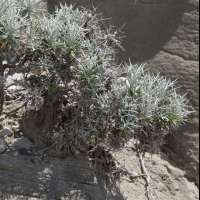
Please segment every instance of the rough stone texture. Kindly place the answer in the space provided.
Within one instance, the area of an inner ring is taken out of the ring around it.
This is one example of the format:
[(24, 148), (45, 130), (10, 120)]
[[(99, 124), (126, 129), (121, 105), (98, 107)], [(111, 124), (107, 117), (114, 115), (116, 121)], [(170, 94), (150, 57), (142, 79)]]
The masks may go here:
[[(112, 189), (112, 191), (108, 191), (105, 185), (100, 178), (96, 177), (90, 162), (86, 157), (82, 156), (76, 157), (70, 156), (65, 159), (61, 159), (49, 157), (45, 158), (48, 162), (39, 164), (30, 162), (23, 159), (24, 157), (12, 151), (4, 153), (6, 155), (0, 155), (0, 199), (5, 200), (17, 199), (26, 200), (34, 200), (38, 199), (45, 200), (97, 200), (138, 200), (146, 190), (146, 181), (142, 178), (130, 179), (126, 175), (122, 177), (119, 185)], [(187, 199), (198, 200), (198, 189), (193, 183), (188, 181), (185, 177), (184, 171), (180, 170), (175, 163), (170, 162), (166, 154), (160, 157), (154, 154), (152, 162), (150, 155), (145, 159), (146, 165), (152, 179), (152, 186), (159, 189), (158, 194), (158, 200), (189, 200)], [(137, 154), (131, 150), (122, 150), (125, 152), (117, 152), (116, 156), (126, 159), (125, 165), (126, 169), (131, 172), (141, 173), (141, 170), (138, 158), (134, 155)], [(149, 200), (148, 195), (143, 195), (142, 200)]]
[[(174, 136), (170, 136), (168, 140), (170, 149), (174, 151), (177, 155), (175, 160), (178, 164), (183, 160), (182, 164), (188, 169), (188, 178), (195, 180), (198, 185), (199, 145), (199, 72), (199, 0), (123, 0), (74, 0), (47, 0), (48, 11), (52, 13), (55, 5), (59, 5), (59, 3), (76, 4), (76, 6), (87, 6), (91, 7), (92, 3), (96, 8), (99, 4), (98, 11), (103, 14), (104, 18), (112, 18), (111, 23), (119, 28), (126, 24), (122, 29), (125, 35), (123, 45), (127, 51), (119, 53), (119, 61), (127, 61), (131, 59), (132, 63), (138, 63), (147, 62), (147, 67), (151, 67), (151, 72), (161, 72), (161, 75), (165, 75), (173, 80), (178, 79), (177, 83), (177, 87), (182, 86), (178, 91), (182, 94), (187, 93), (187, 98), (190, 99), (190, 110), (196, 111), (190, 117), (191, 122), (174, 132)], [(191, 164), (196, 166), (191, 169)], [(170, 158), (174, 159), (174, 155)]]
[(5, 115), (1, 115), (0, 117), (0, 121), (6, 120), (5, 119)]
[(14, 134), (12, 130), (10, 128), (6, 127), (5, 127), (1, 130), (0, 135), (0, 136), (4, 137), (5, 136), (12, 136)]
[(95, 177), (95, 175), (91, 168), (90, 163), (84, 158), (69, 157), (64, 160), (54, 158), (50, 158), (50, 162), (46, 164), (42, 165), (35, 165), (29, 166), (28, 161), (23, 160), (23, 156), (14, 156), (14, 154), (10, 152), (5, 155), (0, 157), (0, 195), (1, 199), (8, 199), (20, 197), (23, 199), (29, 199), (33, 198), (38, 199), (66, 199), (74, 200), (78, 199), (82, 200), (97, 199), (102, 200), (106, 199), (106, 194), (101, 185)]
[(0, 154), (4, 152), (6, 148), (7, 143), (6, 142), (4, 139), (1, 139), (0, 142)]
[(16, 73), (12, 76), (8, 76), (6, 79), (5, 88), (6, 88), (14, 84), (14, 81), (12, 80), (18, 80), (18, 81), (22, 78), (22, 74), (18, 73)]
[(28, 149), (34, 144), (26, 137), (24, 137), (16, 139), (16, 141), (14, 141), (13, 145), (14, 147), (18, 147)]

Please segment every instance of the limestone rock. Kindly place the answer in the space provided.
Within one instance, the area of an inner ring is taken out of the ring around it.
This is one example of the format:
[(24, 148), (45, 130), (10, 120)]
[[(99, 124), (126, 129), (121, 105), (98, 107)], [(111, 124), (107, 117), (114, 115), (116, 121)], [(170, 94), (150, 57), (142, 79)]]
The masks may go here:
[(5, 119), (5, 115), (1, 115), (0, 117), (0, 121), (6, 120)]
[(5, 100), (8, 101), (14, 100), (14, 97), (10, 94), (6, 94), (5, 96)]
[[(95, 174), (92, 164), (86, 156), (74, 156), (70, 155), (63, 159), (48, 156), (48, 162), (30, 163), (26, 160), (24, 160), (22, 155), (19, 156), (16, 152), (10, 151), (4, 156), (0, 155), (0, 199), (35, 199), (46, 199), (51, 200), (55, 199), (76, 200), (126, 200), (138, 200), (147, 189), (146, 186), (146, 182), (142, 177), (131, 179), (125, 176), (121, 177), (120, 184), (118, 184), (112, 189), (108, 189), (106, 183), (102, 181), (102, 176)], [(145, 165), (152, 178), (151, 183), (156, 189), (159, 200), (199, 200), (199, 192), (195, 184), (185, 179), (183, 171), (176, 167), (175, 163), (171, 163), (168, 158), (163, 156), (153, 155), (153, 159), (151, 159), (151, 153), (145, 157)], [(124, 167), (128, 172), (137, 172), (134, 174), (141, 174), (141, 169), (138, 158), (135, 152), (125, 152), (120, 151), (115, 153), (117, 157), (121, 157), (125, 158)], [(146, 200), (150, 199), (148, 193), (143, 196), (142, 200)], [(162, 178), (165, 173), (167, 179), (163, 180)], [(172, 170), (170, 171), (166, 170), (166, 166)], [(153, 165), (153, 160), (155, 160), (156, 161)]]
[(6, 139), (2, 139), (1, 141), (0, 139), (0, 154), (4, 152), (6, 148), (7, 144), (5, 140)]
[(82, 145), (84, 144), (80, 145), (77, 145), (76, 148), (78, 150), (85, 153), (87, 152), (86, 145)]
[(15, 125), (11, 126), (11, 127), (14, 132), (15, 132), (15, 131), (20, 129), (20, 126), (18, 125)]
[(14, 81), (12, 80), (21, 80), (22, 78), (22, 74), (18, 73), (16, 73), (12, 76), (9, 75), (6, 80), (5, 86), (6, 88), (9, 87), (14, 84)]
[(14, 147), (18, 147), (28, 149), (34, 144), (26, 137), (22, 137), (22, 138), (17, 139), (13, 144)]
[(79, 150), (75, 149), (73, 152), (73, 155), (77, 156), (78, 155), (81, 153)]
[(13, 124), (17, 125), (18, 123), (18, 122), (11, 120), (7, 120), (7, 123), (12, 125)]
[(16, 89), (17, 91), (18, 87), (14, 85), (13, 85), (9, 87), (8, 86), (7, 91), (9, 93), (13, 93)]
[(138, 176), (139, 174), (137, 172), (133, 172), (129, 174), (130, 179), (131, 178), (134, 178)]
[(70, 98), (66, 95), (63, 95), (63, 100), (68, 100)]
[(136, 149), (136, 144), (135, 146), (134, 142), (129, 141), (125, 143), (125, 147), (128, 148), (130, 148), (133, 149), (131, 148)]
[(12, 130), (10, 128), (6, 127), (4, 127), (0, 133), (0, 136), (4, 137), (5, 136), (12, 136), (14, 134)]
[(3, 129), (3, 125), (1, 121), (0, 124), (0, 129)]

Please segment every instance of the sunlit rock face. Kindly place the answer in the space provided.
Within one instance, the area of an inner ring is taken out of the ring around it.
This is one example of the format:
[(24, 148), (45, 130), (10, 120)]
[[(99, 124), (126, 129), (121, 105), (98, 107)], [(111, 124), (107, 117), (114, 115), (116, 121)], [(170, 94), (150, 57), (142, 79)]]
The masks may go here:
[[(146, 190), (146, 182), (144, 178), (130, 178), (126, 176), (121, 177), (120, 184), (118, 184), (112, 188), (108, 187), (105, 180), (103, 181), (101, 176), (97, 176), (94, 171), (92, 164), (84, 154), (78, 156), (70, 155), (64, 159), (46, 156), (41, 160), (42, 156), (34, 157), (25, 157), (13, 150), (5, 152), (5, 156), (0, 154), (0, 199), (7, 200), (13, 199), (34, 200), (42, 199), (43, 200), (55, 200), (53, 199), (71, 200), (137, 200), (142, 197), (143, 200), (149, 200), (148, 194), (143, 195)], [(151, 181), (152, 187), (158, 188), (157, 196), (159, 200), (177, 199), (184, 200), (199, 200), (199, 191), (193, 182), (188, 181), (184, 176), (184, 171), (178, 168), (174, 162), (170, 161), (168, 157), (163, 153), (160, 158), (158, 155), (153, 155), (153, 160), (151, 154), (146, 154), (145, 161), (146, 168), (151, 174)], [(141, 166), (135, 152), (129, 148), (125, 148), (124, 151), (114, 153), (118, 158), (125, 158), (125, 163), (122, 159), (119, 161), (125, 165), (125, 169), (132, 174), (136, 174), (141, 173)], [(32, 163), (30, 159), (35, 159)]]
[[(190, 115), (191, 122), (184, 126), (175, 131), (173, 136), (169, 136), (168, 141), (168, 146), (170, 149), (170, 157), (179, 164), (183, 165), (184, 169), (187, 169), (187, 176), (198, 184), (199, 144), (199, 77), (199, 0), (123, 0), (125, 1), (114, 0), (59, 0), (62, 4), (66, 3), (67, 5), (74, 4), (77, 6), (99, 7), (97, 9), (99, 13), (103, 13), (104, 18), (110, 18), (107, 23), (111, 23), (118, 28), (123, 27), (122, 31), (126, 37), (123, 40), (123, 46), (126, 50), (124, 52), (120, 50), (118, 56), (119, 62), (131, 59), (132, 63), (141, 63), (146, 62), (148, 67), (150, 67), (152, 72), (162, 72), (160, 74), (168, 77), (173, 80), (178, 79), (176, 87), (180, 87), (179, 92), (183, 94), (187, 93), (187, 98), (190, 99), (190, 109), (196, 112)], [(48, 0), (47, 8), (50, 13), (54, 12), (54, 7), (59, 5), (59, 1), (55, 0)]]

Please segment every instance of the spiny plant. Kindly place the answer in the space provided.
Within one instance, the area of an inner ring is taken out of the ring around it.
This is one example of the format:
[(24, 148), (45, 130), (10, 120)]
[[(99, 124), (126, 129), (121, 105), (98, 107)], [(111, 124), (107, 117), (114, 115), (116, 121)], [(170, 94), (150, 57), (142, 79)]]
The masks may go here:
[[(105, 150), (102, 155), (106, 156), (106, 149), (112, 148), (112, 139), (118, 140), (118, 146), (123, 147), (124, 143), (131, 138), (135, 139), (139, 157), (142, 163), (142, 154), (148, 151), (155, 152), (159, 150), (163, 143), (165, 136), (183, 123), (190, 112), (185, 97), (176, 93), (175, 83), (159, 75), (152, 75), (146, 70), (144, 65), (139, 66), (125, 63), (123, 66), (126, 76), (122, 77), (117, 70), (118, 66), (114, 59), (116, 45), (123, 50), (121, 43), (120, 30), (108, 29), (104, 30), (100, 27), (104, 22), (100, 15), (96, 14), (96, 10), (76, 9), (72, 6), (62, 5), (52, 15), (42, 13), (40, 7), (43, 1), (37, 0), (24, 1), (0, 0), (0, 64), (1, 82), (0, 86), (1, 112), (3, 107), (3, 87), (6, 76), (16, 73), (23, 73), (23, 79), (16, 82), (28, 90), (24, 100), (25, 112), (21, 122), (21, 130), (31, 138), (38, 146), (43, 147), (50, 145), (54, 146), (59, 153), (80, 148), (81, 144), (86, 143), (89, 155), (101, 157), (99, 151)], [(117, 168), (112, 160), (106, 170), (115, 176)], [(142, 165), (147, 177), (147, 181), (151, 190), (150, 181), (144, 165)], [(39, 129), (39, 133), (30, 125), (32, 124)], [(6, 68), (10, 69), (8, 73), (4, 74)]]

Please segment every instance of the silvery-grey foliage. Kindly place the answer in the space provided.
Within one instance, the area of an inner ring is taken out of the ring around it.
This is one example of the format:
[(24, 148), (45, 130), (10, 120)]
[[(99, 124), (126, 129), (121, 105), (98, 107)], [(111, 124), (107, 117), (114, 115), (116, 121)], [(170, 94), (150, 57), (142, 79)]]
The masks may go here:
[(66, 121), (61, 132), (53, 135), (59, 150), (72, 147), (86, 140), (98, 142), (107, 141), (112, 137), (122, 140), (133, 137), (140, 142), (141, 147), (145, 151), (149, 149), (153, 151), (161, 146), (165, 135), (185, 121), (185, 117), (190, 113), (187, 107), (187, 102), (184, 96), (178, 95), (174, 86), (175, 83), (159, 75), (153, 75), (148, 72), (143, 65), (139, 66), (130, 64), (124, 64), (124, 70), (126, 73), (126, 77), (121, 78), (116, 69), (118, 67), (113, 58), (116, 51), (115, 48), (117, 46), (122, 49), (121, 43), (120, 30), (112, 30), (112, 28), (104, 30), (100, 27), (103, 22), (101, 15), (96, 14), (95, 10), (91, 11), (86, 9), (76, 9), (72, 6), (62, 5), (52, 15), (48, 14), (42, 14), (40, 7), (42, 4), (40, 0), (22, 0), (18, 1), (6, 0), (0, 0), (0, 50), (1, 54), (0, 59), (2, 69), (9, 67), (9, 75), (18, 72), (24, 73), (24, 79), (19, 83), (28, 90), (28, 94), (26, 98), (27, 104), (26, 103), (27, 113), (31, 110), (42, 110), (44, 105), (50, 105), (50, 108), (56, 102), (62, 103), (62, 95), (66, 94), (70, 103), (65, 112)]

